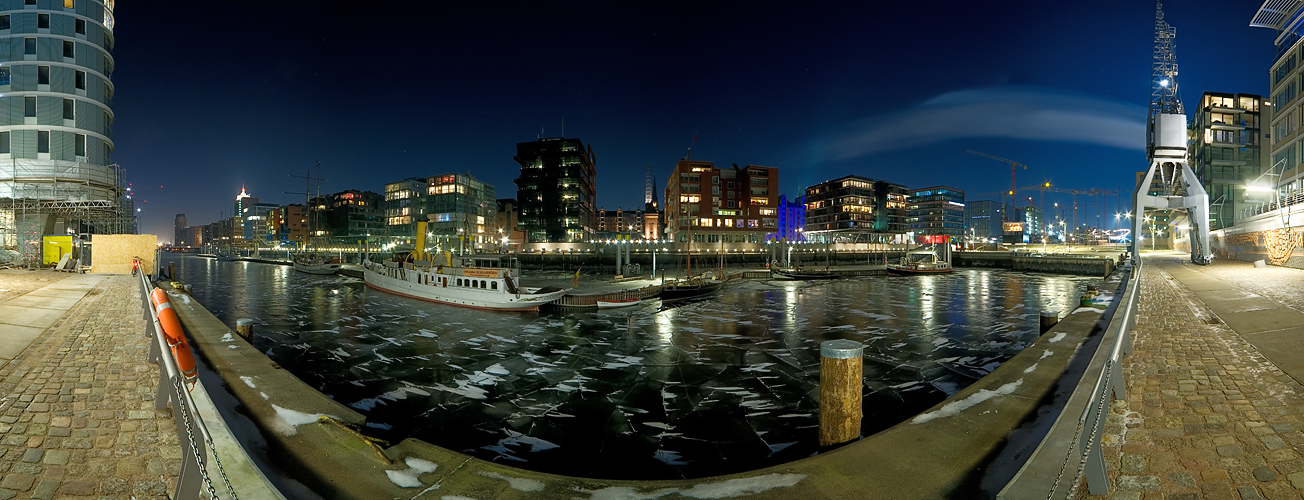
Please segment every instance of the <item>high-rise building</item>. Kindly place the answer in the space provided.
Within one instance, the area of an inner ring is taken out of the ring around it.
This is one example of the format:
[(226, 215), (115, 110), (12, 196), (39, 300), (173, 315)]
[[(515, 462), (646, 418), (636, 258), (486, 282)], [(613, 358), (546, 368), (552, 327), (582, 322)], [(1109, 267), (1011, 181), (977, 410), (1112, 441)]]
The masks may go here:
[(1003, 203), (999, 201), (985, 200), (965, 202), (964, 209), (966, 231), (963, 235), (971, 241), (987, 241), (993, 239), (1001, 239), (1003, 234), (1002, 221)]
[(416, 222), (425, 220), (424, 205), (425, 191), (429, 181), (425, 178), (413, 177), (385, 184), (384, 205), (386, 221), (386, 232), (387, 236), (408, 237), (413, 237), (415, 233)]
[(109, 234), (133, 232), (134, 210), (119, 169), (109, 159), (114, 144), (110, 134), (112, 124), (113, 68), (113, 3), (95, 0), (25, 1), (9, 0), (0, 5), (0, 36), (4, 36), (0, 59), (0, 120), (0, 247), (38, 248), (26, 243), (44, 235), (69, 231)]
[[(1261, 95), (1204, 92), (1189, 125), (1190, 163), (1210, 199), (1210, 229), (1219, 229), (1233, 225), (1242, 218), (1246, 208), (1271, 198), (1271, 185), (1277, 179), (1263, 176), (1267, 168), (1266, 159), (1261, 153)], [(1262, 191), (1246, 191), (1257, 181)], [(1282, 129), (1282, 133), (1289, 135), (1295, 131)], [(1295, 127), (1289, 123), (1282, 123), (1282, 127)]]
[(913, 232), (915, 243), (941, 243), (948, 237), (957, 241), (965, 229), (965, 210), (964, 191), (944, 186), (926, 188), (911, 190), (908, 201), (907, 216), (908, 231)]
[[(1210, 215), (1213, 229), (1234, 225), (1247, 205), (1257, 204), (1271, 198), (1271, 185), (1276, 179), (1263, 175), (1268, 167), (1268, 155), (1261, 154), (1266, 123), (1263, 112), (1270, 116), (1271, 109), (1259, 95), (1205, 92), (1189, 126), (1190, 162), (1210, 198)], [(1263, 188), (1261, 193), (1246, 190), (1247, 186)], [(1294, 130), (1282, 129), (1283, 136), (1293, 134)], [(1285, 123), (1278, 123), (1283, 127), (1295, 128)]]
[(424, 212), (428, 225), (428, 241), (435, 242), (442, 240), (448, 242), (443, 249), (459, 249), (464, 252), (480, 249), (498, 249), (492, 242), (497, 237), (494, 225), (497, 212), (497, 204), (494, 187), (478, 180), (473, 176), (463, 173), (451, 173), (428, 178), (420, 212)]
[(763, 243), (767, 234), (776, 232), (778, 225), (778, 168), (752, 165), (722, 169), (716, 168), (713, 162), (679, 160), (666, 185), (666, 237), (676, 243), (686, 243), (690, 241), (697, 243)]
[(236, 240), (244, 239), (246, 235), (244, 228), (244, 221), (246, 214), (248, 208), (259, 203), (258, 198), (254, 197), (247, 193), (246, 189), (242, 187), (241, 191), (235, 199), (233, 207), (232, 226), (232, 238)]
[(184, 213), (178, 213), (174, 219), (174, 231), (173, 246), (184, 246), (188, 243), (186, 238), (187, 222), (186, 217)]
[(329, 236), (336, 238), (335, 243), (351, 243), (361, 237), (380, 236), (385, 234), (384, 212), (381, 208), (383, 196), (370, 191), (347, 190), (329, 196), (325, 202), (325, 208), (322, 215), (325, 230)]
[(786, 199), (786, 195), (780, 195), (777, 207), (777, 227), (775, 232), (767, 235), (767, 240), (804, 241), (804, 228), (806, 221), (807, 209), (804, 196), (800, 196), (791, 202)]
[(881, 243), (894, 241), (905, 232), (905, 221), (908, 190), (902, 185), (851, 175), (809, 187), (804, 191), (807, 208), (804, 230), (806, 240), (825, 242), (869, 243)]
[[(1299, 97), (1304, 84), (1304, 51), (1304, 4), (1293, 2), (1265, 1), (1251, 21), (1250, 26), (1270, 28), (1280, 32), (1275, 41), (1277, 57), (1270, 70), (1270, 97), (1271, 108), (1263, 107), (1267, 115), (1263, 121), (1270, 123), (1269, 155), (1267, 161), (1268, 167), (1263, 180), (1276, 184), (1277, 195), (1287, 200), (1294, 200), (1304, 193), (1304, 162), (1301, 162), (1300, 151), (1304, 149), (1304, 135), (1299, 134), (1301, 114)], [(1218, 212), (1211, 206), (1211, 213)], [(1211, 200), (1216, 196), (1209, 193)]]
[(307, 241), (308, 228), (307, 221), (307, 212), (303, 205), (293, 204), (277, 208), (270, 216), (270, 222), (274, 227), (270, 230), (275, 233), (277, 241), (292, 242), (300, 246), (305, 245)]
[(591, 145), (586, 149), (580, 139), (556, 137), (517, 144), (517, 153), (513, 159), (521, 166), (520, 177), (515, 180), (520, 211), (518, 223), (527, 236), (528, 243), (582, 242), (591, 240), (596, 228), (596, 161)]

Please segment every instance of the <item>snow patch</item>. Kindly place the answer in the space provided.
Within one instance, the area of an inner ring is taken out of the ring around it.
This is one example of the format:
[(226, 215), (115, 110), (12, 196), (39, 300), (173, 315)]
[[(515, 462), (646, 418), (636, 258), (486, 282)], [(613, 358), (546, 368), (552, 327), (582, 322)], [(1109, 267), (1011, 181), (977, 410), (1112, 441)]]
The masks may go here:
[(273, 423), (273, 429), (280, 434), (287, 436), (292, 436), (297, 434), (296, 426), (317, 422), (320, 417), (327, 416), (324, 414), (311, 414), (281, 407), (278, 405), (272, 404), (277, 414), (278, 420)]
[(483, 476), (507, 481), (512, 488), (524, 492), (531, 492), (542, 491), (545, 485), (540, 481), (522, 478), (513, 478), (494, 472), (478, 472)]
[(239, 378), (248, 386), (251, 388), (257, 388), (253, 381), (253, 378), (248, 376), (240, 376)]
[(398, 486), (405, 488), (412, 488), (419, 487), (421, 483), (418, 475), (433, 472), (437, 469), (437, 464), (429, 461), (413, 457), (407, 457), (404, 462), (408, 465), (409, 469), (400, 471), (390, 470), (386, 470), (385, 473), (391, 481)]
[(220, 340), (223, 342), (232, 342), (234, 341), (234, 337), (232, 333), (231, 332), (227, 332)]
[(1102, 314), (1105, 310), (1091, 307), (1080, 307), (1069, 314), (1074, 314), (1086, 312), (1100, 314)]
[(1055, 343), (1062, 340), (1066, 337), (1067, 333), (1062, 331), (1060, 331), (1047, 342), (1051, 343)]
[(609, 487), (596, 490), (579, 490), (589, 494), (592, 500), (650, 500), (677, 494), (683, 497), (699, 499), (715, 499), (732, 498), (757, 494), (773, 489), (791, 487), (805, 478), (805, 474), (768, 474), (754, 477), (732, 479), (718, 482), (699, 484), (687, 489), (665, 488), (646, 493), (642, 493), (631, 487)]
[(1022, 384), (1023, 378), (1000, 386), (995, 390), (983, 389), (961, 400), (948, 403), (938, 410), (918, 415), (910, 421), (915, 424), (922, 424), (938, 418), (953, 416), (971, 407), (993, 398), (1011, 394)]

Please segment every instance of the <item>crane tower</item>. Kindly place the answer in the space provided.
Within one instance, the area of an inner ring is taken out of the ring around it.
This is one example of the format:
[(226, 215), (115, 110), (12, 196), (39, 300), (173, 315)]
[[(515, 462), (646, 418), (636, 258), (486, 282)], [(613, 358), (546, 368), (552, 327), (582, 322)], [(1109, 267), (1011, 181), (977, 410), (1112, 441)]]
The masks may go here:
[(1202, 265), (1210, 264), (1212, 256), (1209, 247), (1209, 219), (1208, 196), (1189, 165), (1186, 143), (1186, 119), (1178, 93), (1177, 68), (1174, 40), (1177, 31), (1165, 21), (1161, 2), (1156, 2), (1155, 39), (1152, 66), (1151, 96), (1147, 124), (1147, 154), (1150, 166), (1134, 191), (1133, 239), (1131, 248), (1134, 259), (1141, 247), (1137, 243), (1143, 224), (1145, 209), (1186, 209), (1190, 221), (1192, 262)]

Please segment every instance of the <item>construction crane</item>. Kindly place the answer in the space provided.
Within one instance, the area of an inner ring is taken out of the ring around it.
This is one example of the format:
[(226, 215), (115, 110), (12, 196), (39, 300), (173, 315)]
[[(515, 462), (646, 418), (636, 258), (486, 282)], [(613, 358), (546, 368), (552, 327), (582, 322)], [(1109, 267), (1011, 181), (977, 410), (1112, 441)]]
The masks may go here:
[[(1011, 201), (1013, 200), (1017, 189), (1015, 179), (1015, 174), (1017, 167), (1022, 167), (1026, 170), (1028, 167), (1024, 164), (1008, 159), (973, 150), (966, 150), (966, 152), (1003, 162), (1009, 164), (1011, 168), (1011, 187), (1009, 192), (1007, 193)], [(1004, 210), (1002, 210), (1002, 222), (1009, 222)], [(1005, 204), (1005, 196), (1003, 195), (1002, 203)]]

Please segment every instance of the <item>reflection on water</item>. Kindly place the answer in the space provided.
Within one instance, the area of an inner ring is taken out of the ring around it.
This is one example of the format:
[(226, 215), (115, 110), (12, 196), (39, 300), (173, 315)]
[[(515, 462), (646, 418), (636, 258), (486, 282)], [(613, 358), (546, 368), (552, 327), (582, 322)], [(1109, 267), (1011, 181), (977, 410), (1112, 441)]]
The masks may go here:
[(697, 477), (749, 470), (809, 456), (816, 451), (819, 342), (846, 338), (865, 343), (865, 435), (888, 428), (955, 394), (1035, 339), (1041, 309), (1069, 310), (1090, 279), (964, 268), (946, 276), (874, 277), (817, 282), (741, 280), (711, 299), (663, 309), (655, 303), (609, 311), (486, 312), (422, 302), (369, 289), (358, 279), (296, 273), (286, 266), (169, 256), (201, 303), (229, 325), (242, 316), (257, 320), (255, 346), (310, 385), (367, 415), (368, 434), (394, 441), (410, 436), (486, 459), (540, 471), (595, 477), (630, 478)]

